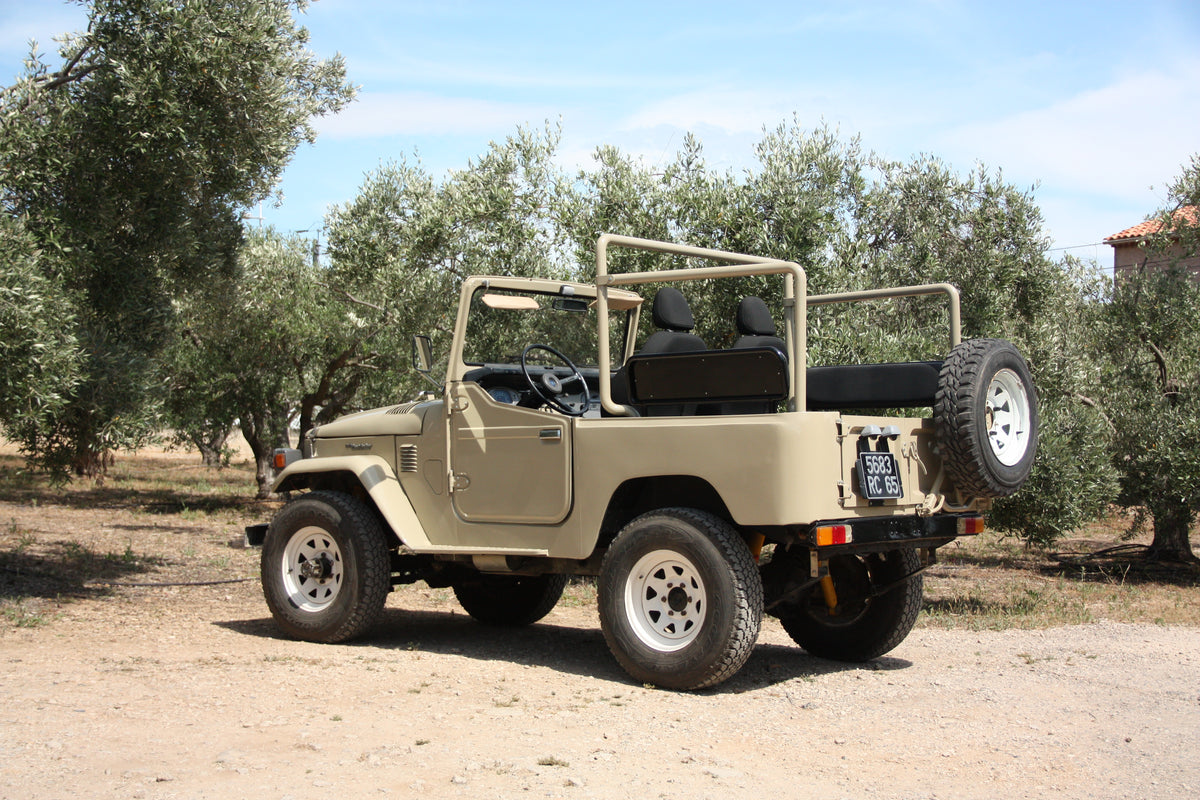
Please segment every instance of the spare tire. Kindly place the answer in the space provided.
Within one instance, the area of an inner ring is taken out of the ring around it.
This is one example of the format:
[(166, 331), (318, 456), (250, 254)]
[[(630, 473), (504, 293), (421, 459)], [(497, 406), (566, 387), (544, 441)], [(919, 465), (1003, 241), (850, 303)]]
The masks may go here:
[(1036, 451), (1038, 435), (1038, 409), (1036, 392), (1027, 363), (1013, 344), (1001, 339), (974, 339), (965, 341), (954, 347), (941, 367), (934, 407), (934, 418), (939, 449), (948, 476), (963, 497), (994, 498), (1007, 496), (1018, 490), (1030, 474)]

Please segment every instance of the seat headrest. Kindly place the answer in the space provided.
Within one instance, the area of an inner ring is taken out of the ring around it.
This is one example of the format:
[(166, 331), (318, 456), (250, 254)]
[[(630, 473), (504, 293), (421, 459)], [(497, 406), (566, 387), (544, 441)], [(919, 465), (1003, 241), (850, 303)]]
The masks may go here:
[(775, 324), (767, 305), (761, 298), (754, 296), (748, 296), (741, 300), (738, 307), (736, 317), (736, 323), (739, 333), (744, 336), (774, 336), (776, 332)]
[(680, 291), (671, 287), (662, 287), (656, 294), (653, 302), (652, 311), (653, 322), (659, 329), (671, 331), (691, 331), (694, 327), (694, 318), (686, 299)]

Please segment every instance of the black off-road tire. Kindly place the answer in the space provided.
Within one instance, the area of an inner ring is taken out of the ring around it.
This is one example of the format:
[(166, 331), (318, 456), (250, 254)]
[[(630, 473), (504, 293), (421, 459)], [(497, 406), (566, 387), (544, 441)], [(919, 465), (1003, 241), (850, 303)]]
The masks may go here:
[(973, 339), (958, 344), (943, 362), (934, 407), (934, 418), (938, 447), (950, 480), (964, 497), (995, 498), (1008, 496), (1018, 490), (1029, 476), (1036, 453), (1039, 421), (1037, 395), (1029, 369), (1024, 359), (1010, 342), (997, 339)]
[(763, 591), (759, 573), (747, 545), (728, 522), (709, 513), (687, 508), (670, 508), (644, 514), (625, 526), (608, 550), (602, 563), (598, 589), (600, 622), (608, 647), (621, 665), (635, 680), (667, 688), (689, 690), (716, 685), (736, 673), (749, 657), (758, 636), (763, 608)]
[[(838, 600), (835, 612), (829, 610), (821, 587), (817, 585), (799, 604), (780, 616), (781, 623), (794, 642), (815, 656), (842, 661), (861, 662), (877, 658), (898, 646), (912, 629), (923, 604), (923, 575), (914, 573), (921, 567), (916, 550), (898, 550), (881, 554), (833, 556), (829, 566)], [(873, 593), (908, 576), (912, 576), (876, 597)]]
[(567, 575), (516, 576), (482, 574), (453, 584), (454, 593), (459, 602), (472, 618), (484, 624), (500, 626), (522, 626), (534, 623), (543, 618), (554, 608), (561, 596), (568, 580)]
[(279, 627), (291, 638), (324, 643), (342, 642), (364, 634), (379, 618), (390, 590), (389, 556), (382, 527), (374, 512), (358, 499), (336, 491), (314, 491), (291, 501), (275, 515), (265, 537), (261, 560), (261, 578), (265, 599)]

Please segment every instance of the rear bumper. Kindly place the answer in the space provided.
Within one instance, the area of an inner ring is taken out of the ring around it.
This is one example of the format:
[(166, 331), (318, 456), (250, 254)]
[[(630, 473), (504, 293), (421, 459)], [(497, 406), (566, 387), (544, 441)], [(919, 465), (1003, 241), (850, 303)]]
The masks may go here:
[(828, 520), (815, 523), (807, 531), (807, 544), (823, 556), (849, 552), (877, 552), (899, 549), (939, 547), (960, 536), (977, 534), (983, 530), (982, 517), (976, 513), (942, 514), (927, 517), (905, 516)]

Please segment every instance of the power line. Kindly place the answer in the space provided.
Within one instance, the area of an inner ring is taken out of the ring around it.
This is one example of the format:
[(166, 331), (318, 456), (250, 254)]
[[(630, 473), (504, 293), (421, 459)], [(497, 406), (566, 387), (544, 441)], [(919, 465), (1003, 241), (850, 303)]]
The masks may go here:
[(1072, 246), (1068, 246), (1049, 248), (1048, 252), (1060, 251), (1061, 250), (1077, 249), (1087, 247), (1093, 247), (1108, 244), (1102, 241), (1102, 242), (1091, 243)]

